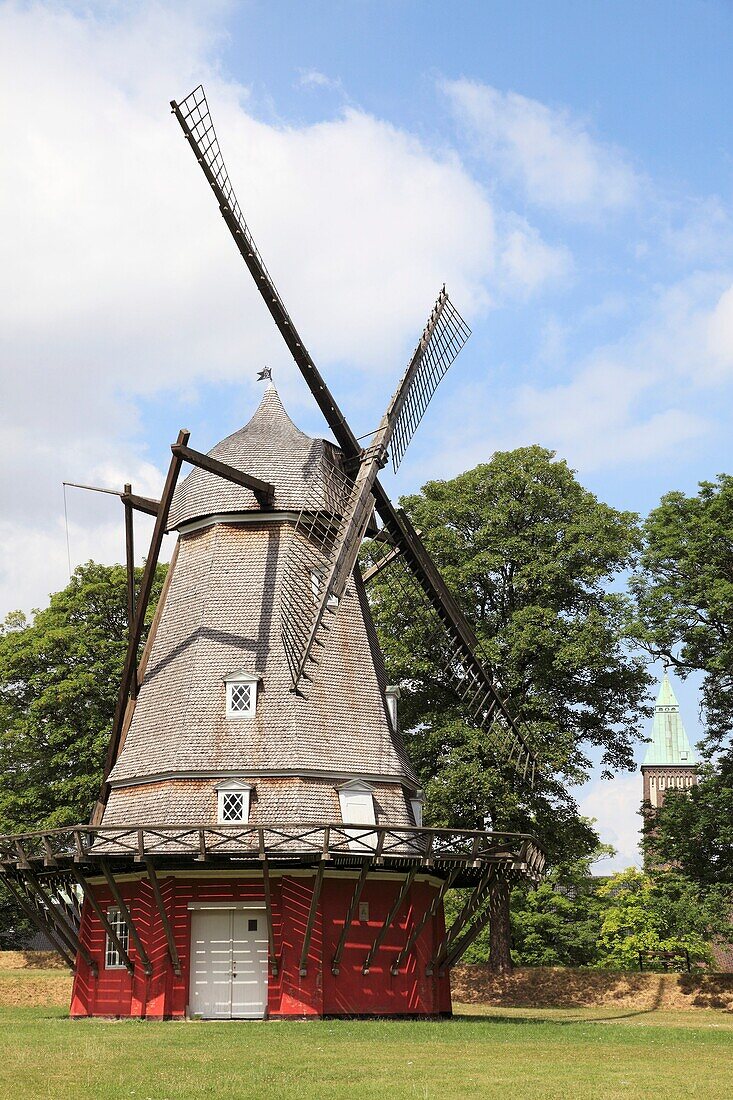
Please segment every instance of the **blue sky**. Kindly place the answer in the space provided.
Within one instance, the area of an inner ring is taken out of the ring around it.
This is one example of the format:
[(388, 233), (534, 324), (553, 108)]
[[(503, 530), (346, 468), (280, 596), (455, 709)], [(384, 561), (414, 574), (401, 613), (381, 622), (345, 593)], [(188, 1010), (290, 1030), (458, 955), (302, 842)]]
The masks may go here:
[[(613, 505), (645, 513), (671, 487), (692, 491), (699, 480), (733, 468), (729, 411), (733, 377), (733, 235), (729, 109), (733, 6), (726, 3), (363, 3), (0, 4), (0, 91), (6, 120), (0, 228), (12, 259), (4, 268), (1, 431), (6, 457), (0, 525), (0, 603), (3, 609), (36, 607), (67, 578), (61, 478), (157, 492), (169, 443), (184, 424), (202, 450), (245, 421), (259, 397), (255, 373), (267, 361), (293, 417), (309, 432), (321, 432), (321, 421), (249, 281), (166, 105), (204, 81), (230, 171), (253, 232), (301, 332), (359, 434), (375, 426), (444, 279), (474, 334), (440, 390), (391, 488), (411, 492), (430, 477), (451, 476), (504, 448), (540, 442), (570, 461), (584, 484)], [(121, 557), (121, 525), (110, 498), (71, 494), (68, 500), (72, 563)], [(638, 775), (593, 783), (580, 794), (626, 863), (633, 857)], [(677, 687), (689, 731), (696, 735), (696, 694), (691, 684)]]

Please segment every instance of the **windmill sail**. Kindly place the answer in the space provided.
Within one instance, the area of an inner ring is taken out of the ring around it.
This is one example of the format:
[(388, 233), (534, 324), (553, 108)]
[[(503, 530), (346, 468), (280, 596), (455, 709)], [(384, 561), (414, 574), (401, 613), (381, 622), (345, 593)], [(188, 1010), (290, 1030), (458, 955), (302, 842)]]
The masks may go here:
[(400, 405), (393, 413), (393, 436), (390, 450), (394, 471), (398, 469), (411, 438), (420, 422), (437, 387), (470, 335), (470, 329), (452, 303), (443, 287), (414, 355), (410, 370), (412, 374)]
[[(318, 577), (322, 578), (308, 628), (291, 613), (295, 601), (291, 593), (284, 591), (282, 597), (286, 610), (283, 616), (285, 646), (295, 657), (290, 666), (296, 691), (315, 647), (321, 641), (324, 619), (330, 607), (335, 613), (354, 568), (364, 535), (375, 506), (373, 488), (392, 441), (399, 428), (402, 453), (435, 388), (462, 347), (471, 331), (461, 320), (461, 329), (452, 328), (451, 305), (444, 287), (430, 315), (419, 343), (370, 445), (365, 449), (345, 508), (339, 509), (338, 522), (329, 524), (335, 531), (329, 558), (320, 564)], [(319, 554), (326, 548), (320, 530), (325, 521), (320, 520), (308, 543)], [(295, 541), (294, 557), (303, 558), (303, 544)], [(304, 526), (302, 512), (298, 522), (299, 529)], [(303, 562), (299, 561), (302, 587)], [(300, 629), (292, 630), (293, 618)], [(298, 606), (304, 611), (303, 601), (299, 599)], [(294, 574), (292, 583), (299, 584)], [(299, 644), (293, 645), (296, 635)], [(450, 338), (445, 337), (450, 327)]]
[[(198, 162), (217, 199), (223, 217), (263, 299), (347, 461), (362, 461), (362, 452), (358, 442), (292, 322), (246, 224), (224, 164), (203, 88), (199, 86), (180, 103), (172, 100), (171, 107)], [(376, 477), (372, 487), (376, 510), (392, 543), (445, 633), (451, 667), (462, 697), (472, 706), (482, 708), (484, 699), (493, 704), (490, 714), (500, 716), (511, 744), (510, 755), (521, 774), (533, 780), (537, 759), (524, 734), (508, 714), (489, 668), (479, 655), (478, 642), (468, 622), (450, 594), (421, 541), (404, 514), (398, 513)], [(416, 425), (428, 404), (424, 397), (418, 398), (416, 389), (414, 402), (404, 401), (404, 420), (397, 416), (396, 449), (399, 461)], [(291, 617), (291, 634), (301, 638), (291, 649), (294, 669), (299, 667), (298, 655), (303, 637), (310, 638), (318, 606), (312, 616)], [(432, 356), (425, 359), (425, 375), (418, 370), (418, 386), (422, 381), (426, 393), (432, 393), (442, 376), (440, 360), (432, 367)], [(496, 723), (485, 717), (482, 724), (495, 731)], [(447, 312), (446, 323), (454, 318)], [(334, 532), (332, 547), (338, 537)]]

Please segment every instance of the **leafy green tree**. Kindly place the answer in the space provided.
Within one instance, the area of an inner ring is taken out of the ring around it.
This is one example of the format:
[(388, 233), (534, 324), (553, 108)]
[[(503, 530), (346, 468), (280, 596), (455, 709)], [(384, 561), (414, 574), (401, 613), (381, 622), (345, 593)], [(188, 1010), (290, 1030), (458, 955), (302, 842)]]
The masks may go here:
[(677, 491), (666, 494), (644, 523), (644, 546), (638, 569), (630, 582), (638, 606), (638, 640), (650, 653), (671, 663), (683, 679), (696, 670), (704, 672), (702, 703), (707, 722), (706, 750), (731, 751), (730, 731), (733, 727), (733, 477), (721, 473), (714, 482), (701, 481), (695, 497)]
[[(567, 786), (584, 780), (590, 772), (590, 750), (600, 754), (605, 774), (633, 767), (633, 748), (650, 680), (641, 659), (626, 647), (627, 602), (611, 585), (633, 562), (641, 544), (637, 517), (602, 503), (578, 482), (568, 465), (538, 445), (496, 454), (491, 461), (448, 481), (432, 481), (402, 502), (478, 637), (503, 686), (509, 710), (528, 728), (541, 757), (542, 772), (532, 794), (506, 763), (485, 732), (466, 725), (449, 679), (443, 674), (438, 641), (398, 590), (391, 589), (388, 569), (377, 575), (369, 591), (391, 681), (402, 686), (401, 718), (409, 750), (425, 788), (431, 823), (538, 831), (552, 861), (587, 855), (599, 842), (593, 828), (581, 820)], [(505, 937), (503, 966), (509, 946)]]
[[(34, 613), (30, 622), (17, 612), (7, 617), (0, 631), (0, 832), (25, 831), (87, 821), (98, 789), (127, 644), (126, 571), (122, 566), (102, 566), (91, 562), (77, 569), (66, 588), (52, 596), (48, 607)], [(150, 621), (167, 568), (159, 565), (148, 615)]]
[(688, 877), (702, 888), (726, 884), (733, 893), (733, 766), (728, 758), (719, 768), (708, 766), (702, 769), (698, 784), (688, 790), (667, 790), (662, 807), (646, 820), (644, 847), (650, 864), (675, 864)]
[[(702, 889), (675, 870), (660, 870), (647, 873), (631, 868), (614, 876), (598, 889), (598, 896), (608, 902), (600, 930), (601, 966), (612, 969), (633, 969), (638, 967), (639, 952), (680, 951), (688, 949), (693, 965), (712, 963), (710, 943), (714, 936), (731, 934), (729, 904), (726, 891), (715, 888)], [(662, 962), (649, 959), (643, 964), (650, 969), (662, 969)]]
[(601, 845), (590, 856), (558, 863), (535, 890), (517, 886), (512, 894), (511, 915), (513, 958), (517, 965), (591, 967), (601, 963), (602, 953), (599, 937), (607, 902), (599, 894), (599, 879), (592, 874), (597, 861), (613, 855), (614, 851), (610, 846)]

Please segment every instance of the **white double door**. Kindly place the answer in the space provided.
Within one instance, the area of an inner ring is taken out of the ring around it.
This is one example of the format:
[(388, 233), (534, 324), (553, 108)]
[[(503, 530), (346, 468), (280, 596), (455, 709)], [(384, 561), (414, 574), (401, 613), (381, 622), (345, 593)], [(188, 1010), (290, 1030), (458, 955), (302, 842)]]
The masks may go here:
[(261, 909), (202, 909), (192, 911), (191, 944), (191, 972), (189, 1006), (191, 1014), (207, 1018), (264, 1018), (267, 1005), (268, 943), (265, 911)]

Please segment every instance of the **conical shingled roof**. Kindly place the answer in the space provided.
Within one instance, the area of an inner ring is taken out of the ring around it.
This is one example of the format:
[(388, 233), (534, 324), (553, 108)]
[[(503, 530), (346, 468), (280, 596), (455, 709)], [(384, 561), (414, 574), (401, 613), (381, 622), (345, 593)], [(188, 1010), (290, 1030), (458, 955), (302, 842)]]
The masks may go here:
[(697, 757), (691, 746), (680, 715), (680, 708), (665, 668), (655, 707), (652, 740), (648, 745), (642, 766), (660, 765), (685, 766), (693, 766), (697, 764)]
[[(320, 470), (324, 461), (338, 464), (339, 452), (334, 445), (323, 439), (313, 439), (298, 429), (288, 415), (274, 386), (269, 384), (257, 409), (247, 424), (214, 446), (208, 453), (211, 457), (275, 485), (275, 497), (272, 511), (298, 511), (304, 504), (307, 494), (317, 491)], [(187, 523), (206, 516), (236, 512), (261, 511), (259, 503), (251, 491), (196, 467), (181, 481), (174, 494), (168, 525), (169, 530), (178, 529)]]

